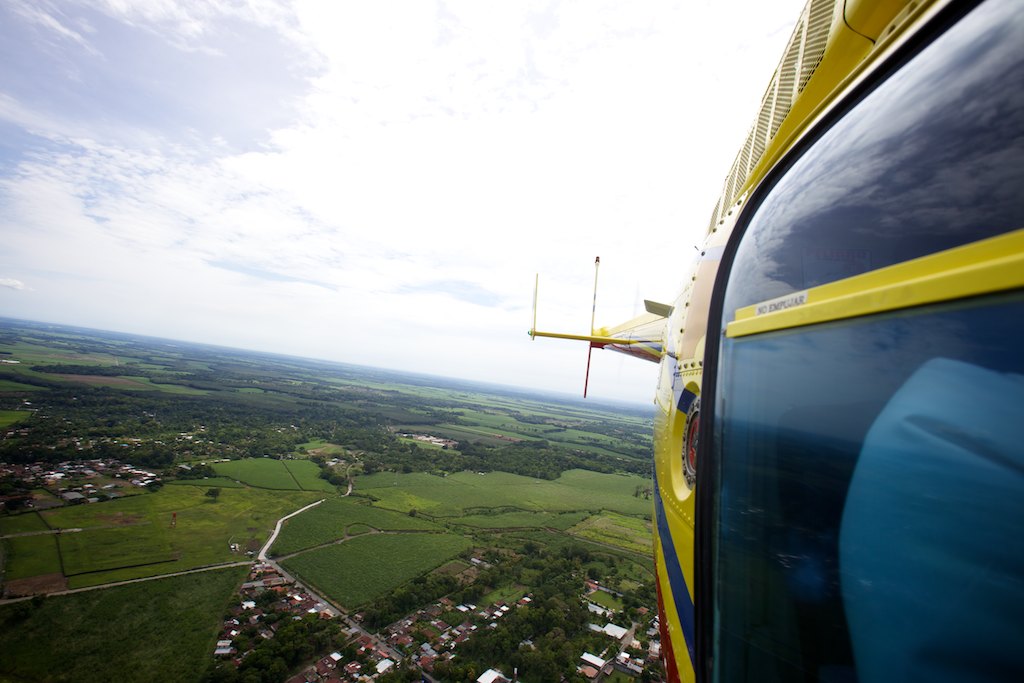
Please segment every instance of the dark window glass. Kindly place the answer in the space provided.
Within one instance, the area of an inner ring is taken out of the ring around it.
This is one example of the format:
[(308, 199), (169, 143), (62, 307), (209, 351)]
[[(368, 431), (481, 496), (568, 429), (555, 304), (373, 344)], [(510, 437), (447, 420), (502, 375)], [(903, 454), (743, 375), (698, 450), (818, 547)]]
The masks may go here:
[(1024, 680), (1021, 616), (1024, 612), (1024, 441), (1024, 353), (1024, 296), (1015, 294), (729, 340), (723, 344), (715, 450), (720, 466), (715, 583), (717, 616), (715, 664), (718, 681), (901, 681)]
[(724, 311), (728, 322), (736, 309), (838, 279), (1024, 227), (1024, 16), (1019, 3), (1011, 0), (982, 5), (873, 92), (820, 138), (775, 186), (752, 218), (736, 257)]
[[(713, 493), (714, 669), (716, 681), (793, 681), (1024, 680), (1024, 533), (1024, 346), (1024, 294), (1012, 293), (722, 341), (718, 356), (711, 446), (719, 490)], [(755, 208), (729, 271), (722, 323), (740, 307), (1024, 227), (1024, 14), (1016, 1), (991, 0), (972, 12), (866, 97), (810, 147)]]

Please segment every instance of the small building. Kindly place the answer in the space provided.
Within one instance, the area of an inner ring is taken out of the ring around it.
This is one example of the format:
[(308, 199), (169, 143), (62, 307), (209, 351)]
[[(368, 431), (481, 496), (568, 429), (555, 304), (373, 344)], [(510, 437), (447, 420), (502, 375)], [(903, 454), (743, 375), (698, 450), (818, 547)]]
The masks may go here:
[(581, 660), (585, 663), (599, 670), (600, 670), (606, 665), (606, 660), (602, 659), (599, 657), (588, 652), (586, 652), (581, 656)]
[(392, 669), (396, 665), (393, 661), (389, 659), (382, 659), (376, 666), (376, 671), (378, 674), (382, 674)]
[(605, 634), (617, 640), (620, 640), (626, 636), (629, 630), (611, 623), (605, 625), (603, 630)]
[(512, 683), (500, 670), (488, 669), (476, 679), (478, 683)]

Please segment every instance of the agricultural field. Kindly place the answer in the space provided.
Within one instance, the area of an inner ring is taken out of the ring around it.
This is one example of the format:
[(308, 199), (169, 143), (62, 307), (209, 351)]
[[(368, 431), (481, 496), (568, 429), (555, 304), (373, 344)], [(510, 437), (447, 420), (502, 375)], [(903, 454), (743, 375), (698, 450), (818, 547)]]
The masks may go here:
[(190, 486), (201, 487), (204, 491), (213, 488), (245, 488), (245, 484), (230, 478), (224, 477), (209, 477), (202, 479), (187, 479), (173, 480), (167, 483), (173, 486)]
[(459, 517), (498, 508), (512, 508), (524, 511), (543, 512), (564, 512), (590, 510), (596, 513), (603, 509), (630, 515), (650, 515), (651, 502), (635, 496), (638, 487), (649, 486), (649, 480), (635, 475), (605, 474), (580, 470), (569, 470), (553, 481), (531, 478), (502, 472), (478, 473), (462, 472), (443, 477), (422, 473), (401, 474), (383, 473), (360, 477), (356, 481), (356, 491), (374, 497), (379, 506), (403, 512), (414, 510), (438, 517)]
[[(52, 528), (83, 530), (59, 534), (59, 545), (70, 587), (75, 588), (246, 559), (245, 550), (258, 549), (269, 535), (279, 518), (317, 499), (318, 493), (298, 491), (269, 491), (251, 488), (224, 488), (216, 500), (205, 495), (208, 486), (167, 486), (159, 491), (91, 505), (79, 505), (48, 510), (39, 513)], [(4, 538), (9, 555), (6, 580), (13, 580), (62, 571), (56, 535)], [(240, 553), (231, 552), (231, 543), (240, 545)]]
[(287, 569), (347, 608), (355, 608), (385, 594), (421, 574), (444, 564), (473, 544), (468, 538), (451, 534), (419, 533), (367, 534), (339, 544), (327, 546), (294, 556), (283, 563)]
[(302, 490), (313, 491), (322, 491), (332, 493), (336, 492), (336, 487), (325, 480), (320, 478), (320, 468), (314, 463), (307, 460), (283, 460), (282, 462)]
[(342, 446), (329, 443), (321, 439), (300, 444), (295, 448), (299, 449), (303, 449), (309, 454), (318, 454), (330, 457), (344, 455), (346, 451)]
[(92, 529), (76, 533), (61, 533), (58, 538), (65, 576), (72, 577), (76, 575), (130, 567), (174, 562), (176, 558), (171, 545), (170, 529), (162, 524), (151, 529), (144, 529), (132, 526)]
[(389, 531), (400, 530), (416, 530), (441, 531), (442, 527), (425, 519), (369, 506), (349, 498), (334, 498), (326, 501), (320, 505), (286, 521), (272, 549), (274, 556), (286, 555), (360, 533), (365, 533), (372, 529)]
[(216, 463), (213, 464), (213, 469), (219, 474), (258, 488), (284, 490), (298, 490), (302, 488), (285, 465), (283, 461), (269, 458), (247, 458), (247, 459)]
[(10, 581), (48, 574), (61, 573), (61, 563), (55, 535), (49, 534), (22, 536), (7, 538), (2, 541), (6, 557), (4, 577), (6, 581)]
[(457, 519), (458, 524), (487, 529), (544, 528), (566, 530), (580, 522), (589, 515), (589, 512), (571, 512), (558, 514), (545, 512), (531, 512), (518, 511), (483, 515), (468, 515)]
[(0, 392), (30, 392), (45, 391), (45, 388), (4, 379), (0, 379)]
[(211, 656), (221, 616), (247, 570), (242, 566), (68, 595), (48, 597), (37, 607), (27, 602), (0, 606), (0, 680), (33, 680), (63, 682), (98, 682), (103, 681), (148, 682), (153, 680), (199, 682)]
[(30, 417), (32, 413), (28, 411), (14, 410), (0, 410), (0, 428), (4, 428)]
[(633, 517), (628, 517), (613, 513), (608, 513), (601, 516), (590, 517), (569, 529), (569, 533), (576, 536), (640, 553), (653, 553), (652, 529), (650, 521)]
[(11, 534), (32, 532), (45, 531), (49, 528), (35, 512), (15, 515), (0, 517), (0, 536), (5, 536)]

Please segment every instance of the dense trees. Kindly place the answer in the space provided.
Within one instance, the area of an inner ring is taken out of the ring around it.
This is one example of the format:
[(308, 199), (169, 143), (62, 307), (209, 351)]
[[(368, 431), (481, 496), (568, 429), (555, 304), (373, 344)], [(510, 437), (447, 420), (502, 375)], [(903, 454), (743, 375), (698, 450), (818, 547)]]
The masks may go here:
[[(527, 440), (489, 445), (464, 439), (457, 450), (427, 449), (395, 438), (388, 426), (413, 425), (423, 433), (440, 424), (459, 424), (466, 401), (377, 387), (397, 382), (414, 385), (428, 381), (418, 377), (396, 377), (384, 371), (231, 350), (113, 334), (92, 334), (21, 323), (0, 328), (4, 341), (52, 348), (54, 364), (36, 361), (33, 366), (0, 366), (0, 378), (46, 388), (27, 395), (0, 391), (0, 410), (20, 408), (25, 397), (31, 398), (33, 416), (21, 423), (18, 433), (0, 441), (0, 461), (17, 462), (112, 458), (152, 468), (170, 468), (176, 463), (204, 458), (283, 457), (299, 452), (301, 444), (318, 439), (340, 445), (356, 455), (366, 473), (384, 470), (403, 472), (505, 471), (550, 480), (569, 468), (648, 474), (649, 430), (641, 424), (583, 419), (569, 407), (563, 420), (509, 408), (497, 411), (519, 425), (536, 425), (536, 436), (580, 429), (592, 433), (573, 437), (597, 447), (605, 436), (614, 437), (621, 457), (541, 440)], [(133, 390), (139, 383), (107, 386), (57, 380), (61, 376), (141, 379), (162, 390)], [(339, 486), (347, 482), (341, 472), (327, 472), (324, 477)], [(180, 478), (210, 476), (210, 472), (173, 471)], [(430, 378), (432, 387), (444, 387), (445, 380)]]
[(310, 661), (313, 657), (341, 644), (340, 628), (336, 623), (310, 615), (298, 620), (288, 618), (271, 639), (241, 635), (234, 643), (241, 652), (253, 648), (237, 668), (232, 663), (222, 663), (211, 667), (204, 676), (203, 683), (279, 683), (285, 680), (291, 670), (299, 664)]

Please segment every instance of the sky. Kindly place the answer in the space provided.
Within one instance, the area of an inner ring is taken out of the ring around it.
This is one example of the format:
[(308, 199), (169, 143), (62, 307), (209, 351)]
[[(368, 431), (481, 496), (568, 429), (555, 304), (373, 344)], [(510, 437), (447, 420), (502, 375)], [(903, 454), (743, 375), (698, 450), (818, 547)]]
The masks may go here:
[[(749, 128), (804, 0), (491, 1), (7, 0), (0, 4), (0, 315), (576, 394), (582, 391), (587, 352), (585, 343), (528, 339), (535, 278), (539, 274), (538, 329), (589, 333), (596, 256), (602, 257), (596, 311), (597, 325), (615, 325), (643, 312), (643, 298), (670, 303), (678, 295), (693, 248), (700, 243), (726, 173)], [(656, 365), (607, 351), (593, 353), (590, 395), (649, 405), (657, 379)]]

